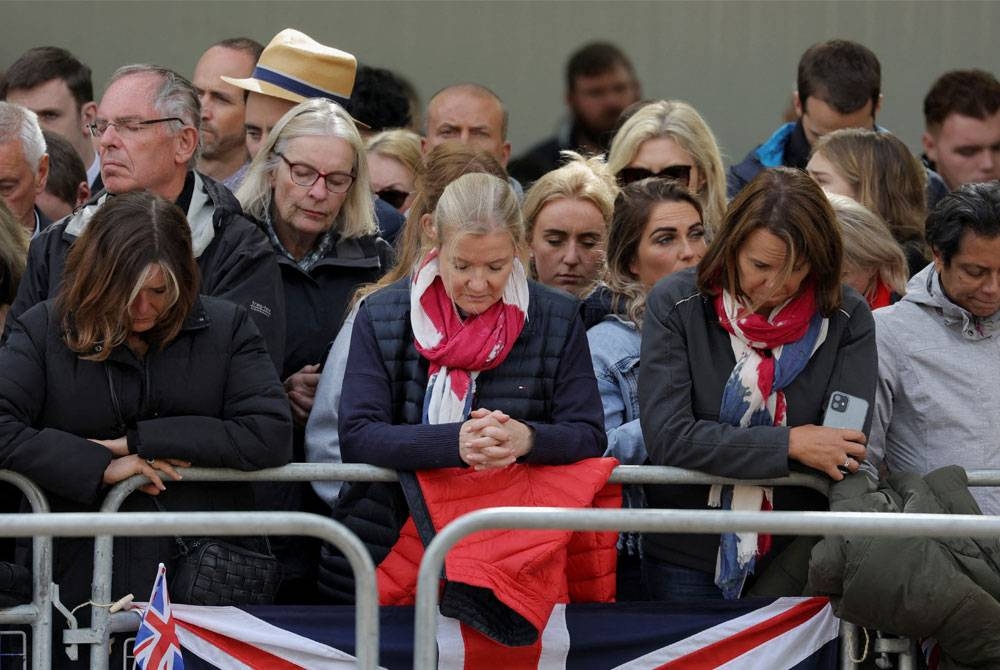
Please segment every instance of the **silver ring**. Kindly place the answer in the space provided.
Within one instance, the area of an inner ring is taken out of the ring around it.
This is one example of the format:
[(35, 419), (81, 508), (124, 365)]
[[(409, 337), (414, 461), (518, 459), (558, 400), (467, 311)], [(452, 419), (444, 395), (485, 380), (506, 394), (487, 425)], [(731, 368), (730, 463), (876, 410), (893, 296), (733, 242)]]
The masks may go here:
[(155, 459), (153, 458), (150, 458), (146, 459), (146, 461), (149, 465), (153, 465), (155, 463)]
[(845, 462), (842, 467), (845, 469), (849, 469), (850, 466), (853, 460), (850, 456), (846, 457)]

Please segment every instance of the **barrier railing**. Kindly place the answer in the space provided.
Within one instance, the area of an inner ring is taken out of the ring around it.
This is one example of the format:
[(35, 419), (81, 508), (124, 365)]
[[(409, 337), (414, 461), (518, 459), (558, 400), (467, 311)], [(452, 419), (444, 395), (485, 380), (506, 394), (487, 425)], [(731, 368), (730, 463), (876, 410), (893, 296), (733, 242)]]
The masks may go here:
[[(368, 551), (357, 537), (338, 522), (312, 514), (296, 512), (179, 512), (111, 514), (99, 513), (53, 513), (42, 515), (0, 515), (0, 537), (49, 536), (65, 537), (114, 536), (145, 536), (180, 535), (210, 532), (216, 535), (245, 535), (249, 524), (259, 533), (312, 536), (333, 544), (345, 555), (355, 575), (356, 594), (356, 656), (359, 667), (374, 670), (378, 663), (378, 604), (374, 565)], [(108, 658), (105, 653), (91, 653), (92, 663), (95, 657), (103, 658), (106, 667)]]
[[(225, 469), (190, 468), (184, 470), (184, 482), (227, 481), (266, 481), (305, 482), (326, 480), (391, 482), (399, 480), (395, 471), (358, 464), (329, 464), (293, 463), (282, 467), (250, 472)], [(752, 480), (741, 480), (721, 478), (694, 471), (662, 466), (618, 466), (610, 477), (612, 482), (626, 484), (745, 484), (773, 486), (805, 486), (827, 495), (831, 482), (826, 477), (795, 473), (783, 478)], [(109, 602), (111, 598), (111, 573), (113, 541), (110, 536), (100, 535), (94, 539), (94, 575), (92, 598), (93, 602)], [(90, 629), (72, 629), (64, 632), (64, 643), (75, 644), (106, 645), (113, 627), (109, 612), (102, 608), (94, 610)], [(101, 509), (102, 514), (117, 511), (125, 499), (147, 480), (140, 475), (114, 486), (107, 495)], [(970, 485), (981, 486), (1000, 485), (1000, 470), (987, 471), (974, 471), (969, 473)], [(107, 658), (102, 654), (91, 654), (91, 668), (107, 670)], [(280, 535), (295, 534), (281, 529)], [(633, 514), (633, 509), (622, 513)], [(828, 511), (814, 514), (827, 515)]]
[(437, 661), (436, 638), (436, 617), (439, 581), (446, 553), (460, 540), (473, 533), (485, 530), (518, 529), (606, 530), (666, 533), (764, 532), (773, 534), (899, 537), (917, 535), (941, 537), (994, 537), (1000, 534), (1000, 517), (956, 515), (825, 512), (747, 512), (692, 510), (572, 510), (556, 508), (498, 507), (473, 512), (458, 518), (439, 531), (426, 549), (418, 571), (414, 639), (414, 670), (434, 670)]
[[(31, 653), (33, 668), (51, 668), (52, 604), (53, 591), (52, 574), (52, 537), (43, 533), (33, 537), (32, 548), (32, 603), (0, 610), (0, 624), (30, 625), (32, 630)], [(23, 493), (33, 513), (38, 514), (48, 514), (50, 509), (47, 499), (39, 487), (23, 475), (10, 471), (0, 470), (0, 480), (16, 487)]]

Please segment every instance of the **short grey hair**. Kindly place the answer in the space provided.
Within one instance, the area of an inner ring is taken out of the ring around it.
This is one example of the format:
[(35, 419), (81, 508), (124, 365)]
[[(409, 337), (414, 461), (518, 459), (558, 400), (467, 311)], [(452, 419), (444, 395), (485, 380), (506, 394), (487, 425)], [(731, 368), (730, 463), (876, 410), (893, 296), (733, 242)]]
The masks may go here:
[[(161, 66), (149, 64), (133, 64), (119, 67), (109, 79), (108, 87), (123, 78), (135, 75), (151, 75), (159, 78), (161, 83), (153, 103), (156, 110), (165, 118), (175, 117), (183, 120), (184, 125), (192, 127), (200, 134), (201, 107), (197, 92), (190, 81), (171, 69)], [(194, 167), (200, 154), (200, 145), (189, 160), (189, 167)]]
[(47, 153), (47, 146), (35, 112), (16, 104), (0, 101), (0, 142), (6, 143), (16, 139), (20, 141), (25, 158), (34, 171), (38, 170), (42, 157)]

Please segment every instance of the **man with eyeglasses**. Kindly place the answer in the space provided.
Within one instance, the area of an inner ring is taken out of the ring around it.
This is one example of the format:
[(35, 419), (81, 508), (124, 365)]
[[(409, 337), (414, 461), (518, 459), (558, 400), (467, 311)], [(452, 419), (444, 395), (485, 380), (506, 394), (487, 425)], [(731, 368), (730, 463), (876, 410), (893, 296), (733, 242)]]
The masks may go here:
[(101, 161), (101, 173), (106, 191), (68, 217), (48, 227), (30, 246), (27, 267), (10, 313), (16, 317), (35, 304), (55, 295), (61, 281), (67, 252), (103, 202), (116, 194), (146, 189), (176, 203), (186, 214), (191, 230), (194, 254), (202, 274), (201, 293), (227, 299), (247, 308), (266, 341), (277, 370), (281, 368), (284, 345), (284, 304), (279, 270), (265, 234), (244, 216), (238, 201), (224, 186), (192, 169), (196, 159), (199, 136), (200, 107), (196, 91), (188, 81), (168, 68), (148, 65), (133, 65), (120, 68), (113, 74), (89, 129)]

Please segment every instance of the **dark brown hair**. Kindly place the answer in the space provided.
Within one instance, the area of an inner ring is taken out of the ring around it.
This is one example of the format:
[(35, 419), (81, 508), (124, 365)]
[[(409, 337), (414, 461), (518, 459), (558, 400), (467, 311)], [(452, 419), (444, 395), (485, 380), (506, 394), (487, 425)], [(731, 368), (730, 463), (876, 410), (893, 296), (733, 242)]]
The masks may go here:
[(881, 69), (879, 60), (871, 50), (856, 42), (839, 39), (833, 39), (813, 45), (800, 58), (797, 79), (797, 91), (804, 111), (809, 97), (815, 97), (824, 101), (841, 114), (849, 114), (862, 109), (870, 100), (873, 115), (879, 103), (881, 83)]
[(659, 203), (687, 203), (697, 212), (699, 220), (703, 220), (703, 208), (697, 198), (675, 181), (658, 178), (648, 178), (625, 186), (616, 199), (606, 250), (607, 258), (606, 282), (613, 293), (612, 304), (615, 311), (623, 314), (640, 328), (645, 309), (645, 301), (648, 290), (638, 279), (630, 268), (637, 256), (641, 239), (654, 208)]
[(954, 113), (975, 119), (984, 120), (995, 114), (1000, 108), (1000, 81), (991, 73), (983, 70), (972, 69), (949, 71), (940, 76), (934, 83), (924, 98), (923, 108), (926, 128), (930, 131), (937, 132), (947, 117)]
[(698, 287), (702, 293), (713, 296), (725, 289), (738, 298), (746, 297), (739, 284), (739, 254), (749, 235), (761, 227), (786, 242), (788, 253), (783, 275), (787, 277), (795, 266), (804, 261), (811, 266), (805, 282), (813, 282), (818, 309), (826, 316), (830, 316), (841, 304), (842, 238), (834, 213), (823, 191), (805, 172), (795, 169), (779, 167), (764, 170), (741, 191), (729, 205), (721, 228), (698, 267)]
[(190, 229), (183, 212), (174, 204), (146, 190), (109, 197), (95, 214), (68, 254), (63, 283), (57, 296), (57, 310), (64, 328), (66, 345), (85, 359), (100, 361), (106, 359), (114, 348), (123, 344), (131, 333), (130, 307), (144, 280), (151, 265), (159, 265), (166, 278), (169, 304), (153, 329), (144, 334), (144, 340), (161, 347), (176, 337), (196, 299), (200, 283), (200, 274), (192, 253)]

